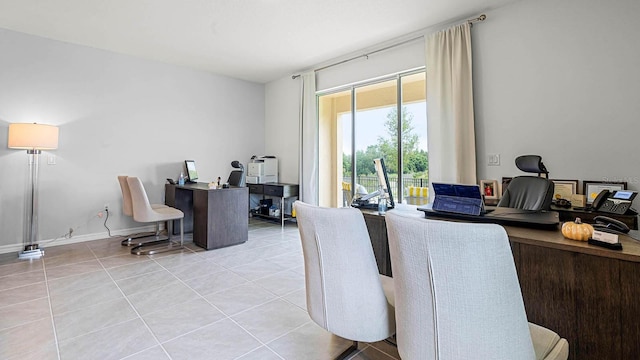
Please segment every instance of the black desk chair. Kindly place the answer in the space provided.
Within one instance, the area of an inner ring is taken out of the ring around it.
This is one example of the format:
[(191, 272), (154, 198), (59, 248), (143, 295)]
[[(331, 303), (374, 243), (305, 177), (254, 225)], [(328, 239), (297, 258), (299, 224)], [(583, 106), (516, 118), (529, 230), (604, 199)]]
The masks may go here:
[(230, 174), (228, 179), (227, 182), (230, 186), (243, 187), (245, 186), (245, 179), (244, 166), (238, 161), (232, 161), (231, 166), (241, 170), (233, 170)]
[[(549, 210), (553, 199), (554, 185), (552, 181), (548, 179), (548, 172), (539, 155), (525, 155), (517, 157), (515, 161), (516, 165), (521, 171), (531, 173), (537, 173), (538, 176), (521, 176), (513, 178), (509, 184), (497, 206), (537, 211), (544, 210)], [(540, 176), (545, 173), (545, 178)]]

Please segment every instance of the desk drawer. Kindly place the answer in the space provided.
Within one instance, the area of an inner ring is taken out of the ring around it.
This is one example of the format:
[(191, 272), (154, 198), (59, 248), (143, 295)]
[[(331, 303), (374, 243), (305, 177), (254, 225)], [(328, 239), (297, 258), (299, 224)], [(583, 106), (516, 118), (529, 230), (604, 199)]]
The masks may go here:
[(283, 186), (273, 185), (264, 185), (264, 195), (283, 197)]
[(298, 186), (296, 185), (280, 184), (276, 185), (264, 184), (264, 195), (282, 197), (286, 198), (296, 196), (298, 195)]
[(264, 186), (261, 184), (247, 184), (247, 185), (249, 188), (249, 192), (251, 193), (258, 194), (262, 194), (264, 190), (263, 191)]

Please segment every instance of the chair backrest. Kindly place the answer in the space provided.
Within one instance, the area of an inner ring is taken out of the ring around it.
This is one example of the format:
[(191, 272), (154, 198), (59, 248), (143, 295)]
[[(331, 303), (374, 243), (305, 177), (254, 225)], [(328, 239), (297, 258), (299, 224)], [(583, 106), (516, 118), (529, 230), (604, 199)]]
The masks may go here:
[(232, 170), (227, 181), (228, 182), (230, 186), (234, 186), (241, 187), (245, 186), (245, 177), (244, 170)]
[(156, 221), (154, 216), (155, 214), (152, 209), (150, 204), (142, 182), (138, 177), (127, 177), (127, 181), (131, 196), (133, 216), (134, 220), (138, 222), (151, 222)]
[(385, 216), (388, 234), (392, 268), (394, 278), (398, 352), (402, 359), (444, 359), (448, 360), (465, 359), (535, 359), (534, 351), (513, 258), (506, 233), (502, 227), (492, 224), (476, 224), (436, 221), (404, 216), (396, 211), (389, 211)]
[(133, 211), (130, 191), (129, 186), (127, 182), (127, 176), (118, 176), (118, 180), (120, 185), (122, 195), (123, 205), (123, 213), (128, 216), (133, 216)]
[(294, 205), (302, 244), (305, 267), (307, 309), (310, 316), (317, 324), (332, 333), (350, 340), (371, 342), (385, 339), (395, 332), (395, 319), (393, 309), (386, 299), (380, 279), (367, 228), (361, 211), (353, 208), (322, 208), (296, 201)]
[(551, 180), (544, 178), (532, 176), (520, 176), (512, 179), (498, 204), (498, 207), (505, 207), (536, 211), (545, 210), (549, 210), (553, 199), (554, 188), (554, 184)]

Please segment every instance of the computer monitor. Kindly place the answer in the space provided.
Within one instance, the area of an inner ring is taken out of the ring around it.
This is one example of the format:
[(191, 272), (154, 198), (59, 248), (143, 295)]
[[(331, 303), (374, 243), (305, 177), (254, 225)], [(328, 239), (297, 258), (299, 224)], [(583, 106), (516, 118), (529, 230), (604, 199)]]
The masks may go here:
[(385, 191), (387, 195), (388, 208), (394, 208), (394, 202), (393, 198), (392, 191), (388, 178), (387, 170), (383, 158), (378, 158), (373, 160), (376, 172), (377, 178), (378, 176), (379, 183)]
[(193, 160), (185, 160), (185, 164), (187, 171), (187, 181), (190, 182), (196, 182), (198, 179), (198, 174), (196, 168), (195, 161)]

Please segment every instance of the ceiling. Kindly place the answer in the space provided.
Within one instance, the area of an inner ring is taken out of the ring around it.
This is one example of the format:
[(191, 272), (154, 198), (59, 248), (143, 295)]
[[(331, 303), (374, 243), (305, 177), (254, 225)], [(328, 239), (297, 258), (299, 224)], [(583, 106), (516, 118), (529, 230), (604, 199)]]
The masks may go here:
[(449, 21), (477, 15), (481, 12), (518, 0), (0, 0), (0, 28), (12, 30), (62, 41), (198, 69), (260, 83), (265, 83), (347, 54), (395, 39)]

